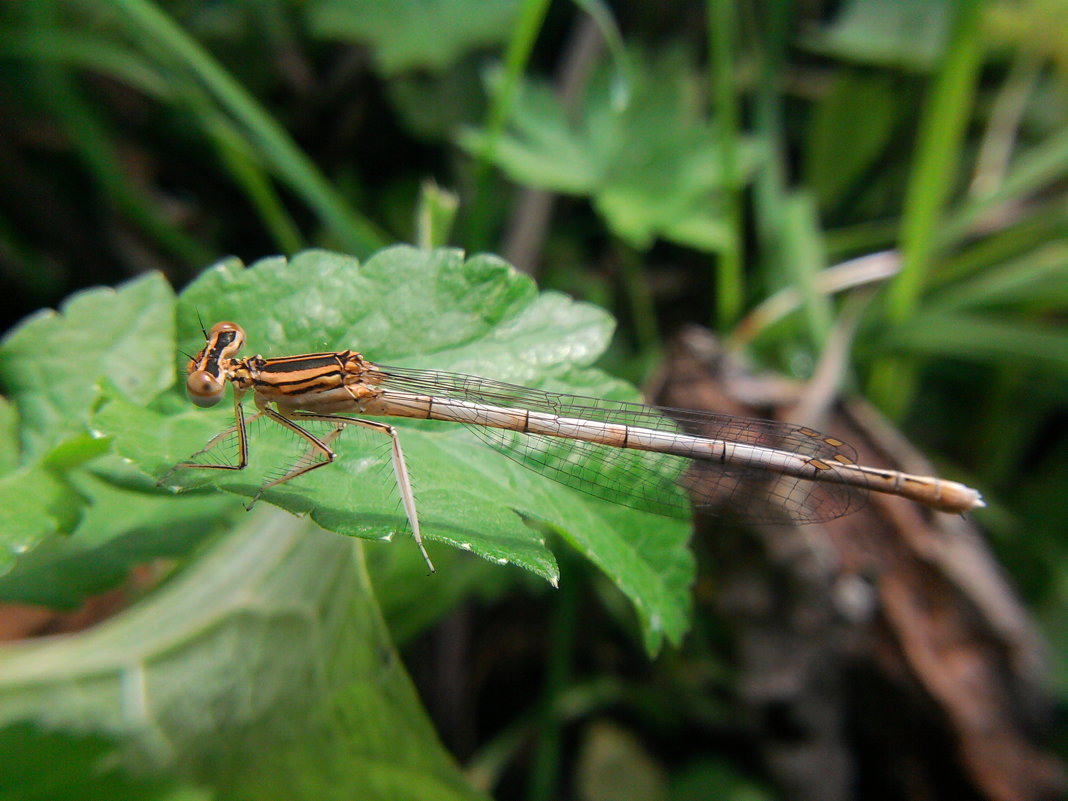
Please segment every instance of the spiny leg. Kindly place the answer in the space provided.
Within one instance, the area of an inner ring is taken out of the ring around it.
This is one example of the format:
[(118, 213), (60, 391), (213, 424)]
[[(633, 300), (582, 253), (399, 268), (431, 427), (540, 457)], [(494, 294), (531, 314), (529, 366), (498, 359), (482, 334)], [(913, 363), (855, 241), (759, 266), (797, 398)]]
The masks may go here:
[[(266, 407), (260, 411), (276, 422), (309, 442), (311, 446), (307, 455), (301, 458), (295, 466), (279, 478), (268, 482), (260, 487), (246, 508), (250, 509), (259, 499), (265, 490), (277, 486), (306, 473), (330, 463), (336, 459), (336, 453), (328, 446), (337, 436), (341, 429), (338, 428), (323, 440), (315, 436), (292, 420), (270, 408)], [(317, 462), (302, 463), (317, 451), (324, 459)]]
[[(235, 423), (212, 437), (205, 446), (190, 456), (187, 461), (177, 463), (158, 480), (157, 485), (163, 485), (171, 475), (180, 469), (193, 468), (240, 471), (246, 468), (248, 464), (248, 452), (247, 425), (253, 422), (263, 415), (262, 410), (246, 420), (239, 396), (235, 395), (234, 406), (234, 413)], [(219, 464), (207, 464), (191, 461), (210, 451), (236, 431), (238, 435), (239, 453), (239, 460), (237, 465)]]
[[(333, 423), (337, 426), (354, 425), (380, 432), (390, 437), (392, 444), (392, 461), (398, 488), (406, 515), (412, 528), (413, 538), (418, 546), (431, 573), (435, 570), (422, 540), (414, 498), (403, 452), (398, 434), (394, 427), (382, 422), (337, 415), (320, 414), (309, 412), (295, 412), (293, 416), (300, 419), (317, 420)], [(304, 467), (293, 475), (288, 475), (281, 480), (288, 480), (293, 477), (326, 464), (333, 460), (334, 455), (332, 450), (330, 460)], [(341, 432), (339, 427), (329, 437), (330, 442)], [(294, 429), (303, 430), (293, 424)]]
[[(345, 429), (345, 424), (335, 423), (333, 430), (325, 436), (318, 438), (318, 442), (311, 445), (295, 463), (278, 478), (265, 485), (261, 490), (284, 483), (310, 470), (331, 462), (329, 455), (331, 445)], [(317, 453), (321, 457), (321, 461), (313, 461)], [(321, 446), (326, 446), (328, 450), (324, 451)]]

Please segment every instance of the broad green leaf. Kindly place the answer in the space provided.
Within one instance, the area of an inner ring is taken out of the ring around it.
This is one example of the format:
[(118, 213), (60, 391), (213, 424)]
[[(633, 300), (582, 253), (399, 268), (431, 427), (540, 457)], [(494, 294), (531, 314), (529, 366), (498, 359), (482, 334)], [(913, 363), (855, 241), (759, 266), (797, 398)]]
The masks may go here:
[(311, 0), (306, 9), (308, 25), (313, 35), (323, 39), (353, 41), (369, 45), (382, 72), (391, 74), (414, 69), (443, 70), (471, 50), (506, 42), (520, 7), (518, 0), (435, 0), (417, 3), (397, 3), (378, 0)]
[(818, 34), (803, 39), (809, 47), (823, 53), (862, 64), (904, 68), (909, 70), (926, 71), (932, 69), (947, 44), (950, 6), (942, 0), (851, 0), (842, 6), (835, 21)]
[[(573, 195), (594, 195), (604, 180), (604, 166), (598, 159), (584, 127), (572, 124), (568, 111), (561, 104), (552, 85), (547, 82), (525, 81), (520, 84), (512, 114), (510, 134), (500, 137), (493, 155), (494, 162), (519, 183)], [(484, 131), (468, 131), (461, 140), (471, 150), (481, 150), (486, 144)], [(494, 73), (490, 79), (494, 86), (500, 83), (500, 76)], [(597, 102), (604, 103), (607, 98), (597, 98)]]
[[(179, 544), (191, 547), (188, 518), (195, 499), (174, 506), (165, 492), (121, 491), (79, 469), (106, 454), (110, 443), (92, 433), (87, 420), (103, 388), (144, 404), (173, 383), (174, 296), (165, 280), (156, 273), (133, 281), (118, 289), (93, 289), (75, 295), (64, 304), (60, 313), (46, 311), (29, 318), (7, 335), (0, 347), (0, 377), (19, 410), (5, 399), (1, 407), (0, 456), (9, 470), (20, 456), (16, 436), (21, 436), (21, 468), (0, 478), (0, 599), (72, 607), (88, 594), (115, 586), (137, 562), (176, 554)], [(198, 503), (205, 521), (216, 517), (222, 505), (219, 499), (205, 498)], [(12, 432), (18, 421), (23, 424), (15, 436)]]
[[(612, 323), (602, 311), (553, 293), (538, 294), (532, 282), (495, 257), (479, 256), (466, 260), (456, 251), (398, 247), (381, 252), (362, 266), (351, 258), (320, 252), (263, 261), (246, 270), (231, 261), (203, 274), (179, 299), (179, 340), (182, 350), (195, 353), (204, 343), (198, 321), (234, 320), (246, 328), (249, 352), (271, 356), (351, 348), (380, 363), (462, 372), (577, 394), (634, 399), (633, 391), (595, 371), (572, 369), (590, 364), (607, 345)], [(626, 593), (638, 610), (650, 648), (658, 648), (664, 636), (676, 642), (686, 627), (693, 562), (685, 545), (689, 527), (679, 521), (612, 506), (567, 489), (490, 450), (460, 425), (397, 419), (425, 540), (450, 544), (500, 564), (513, 563), (556, 583), (558, 567), (541, 534), (523, 518), (547, 522), (596, 564)], [(335, 444), (340, 460), (263, 494), (263, 500), (311, 517), (325, 529), (380, 540), (408, 530), (389, 467), (388, 442), (373, 432), (348, 432)], [(193, 409), (174, 389), (152, 409), (115, 397), (95, 416), (94, 427), (114, 438), (118, 452), (158, 479), (233, 422), (229, 401), (212, 410)], [(263, 417), (251, 429), (250, 467), (245, 471), (182, 470), (167, 481), (176, 486), (212, 485), (249, 498), (281, 467), (289, 468), (305, 449), (291, 434)], [(234, 457), (226, 442), (219, 444), (220, 459)]]
[[(0, 647), (0, 727), (29, 723), (55, 733), (106, 737), (120, 748), (121, 765), (143, 777), (182, 775), (212, 787), (221, 798), (268, 799), (439, 799), (447, 801), (478, 798), (438, 742), (386, 634), (359, 555), (351, 542), (264, 507), (234, 534), (221, 540), (174, 580), (128, 611), (84, 633)], [(18, 768), (10, 764), (0, 766), (0, 775)]]
[[(15, 602), (63, 608), (77, 608), (87, 597), (119, 585), (133, 567), (160, 558), (185, 556), (200, 542), (229, 523), (236, 504), (233, 499), (210, 492), (189, 493), (176, 498), (152, 486), (138, 486), (131, 480), (125, 486), (108, 481), (88, 471), (80, 470), (68, 474), (68, 480), (87, 504), (76, 526), (66, 536), (49, 538), (18, 556), (10, 571), (0, 577), (0, 602)], [(70, 488), (57, 500), (59, 504), (70, 504)]]
[(211, 801), (212, 795), (205, 789), (170, 781), (124, 772), (115, 758), (119, 749), (110, 738), (98, 735), (82, 736), (43, 731), (33, 725), (17, 724), (0, 730), (0, 797), (9, 801), (139, 801)]
[[(510, 127), (490, 155), (496, 165), (519, 183), (568, 194), (588, 196), (614, 232), (639, 249), (647, 249), (659, 237), (706, 250), (718, 248), (725, 242), (722, 194), (725, 187), (713, 125), (704, 118), (704, 100), (695, 79), (695, 67), (681, 51), (673, 51), (654, 58), (635, 57), (632, 97), (624, 107), (618, 103), (611, 69), (607, 65), (597, 72), (576, 116), (564, 109), (547, 83), (525, 82), (516, 100)], [(483, 132), (468, 132), (461, 141), (469, 150), (478, 151), (487, 146)], [(748, 175), (753, 166), (753, 151), (743, 145), (741, 176)]]
[(88, 417), (99, 396), (99, 385), (105, 378), (134, 402), (145, 403), (173, 383), (173, 373), (160, 357), (173, 347), (174, 306), (171, 288), (160, 274), (151, 274), (131, 281), (117, 289), (99, 288), (77, 293), (65, 302), (59, 312), (47, 310), (30, 317), (6, 335), (0, 345), (0, 384), (8, 398), (17, 403), (22, 425), (23, 463), (32, 462), (65, 440), (85, 433)]
[(19, 461), (18, 412), (16, 407), (4, 397), (0, 395), (0, 475), (13, 471), (18, 465)]
[(22, 555), (53, 539), (69, 532), (77, 522), (83, 502), (53, 471), (39, 467), (20, 469), (0, 477), (0, 576), (11, 570)]

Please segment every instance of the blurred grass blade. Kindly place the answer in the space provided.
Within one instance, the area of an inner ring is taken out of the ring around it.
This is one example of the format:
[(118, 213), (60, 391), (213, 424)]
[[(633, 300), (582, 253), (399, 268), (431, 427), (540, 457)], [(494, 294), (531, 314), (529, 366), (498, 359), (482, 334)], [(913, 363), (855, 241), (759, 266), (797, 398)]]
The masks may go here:
[(1001, 208), (1023, 201), (1028, 197), (1064, 179), (1068, 174), (1068, 127), (1016, 157), (1000, 185), (993, 190), (965, 201), (957, 211), (949, 218), (939, 235), (939, 242), (950, 245), (969, 235), (984, 218), (995, 213)]
[[(210, 261), (209, 251), (197, 240), (168, 222), (158, 205), (139, 184), (131, 179), (130, 171), (121, 161), (112, 142), (112, 137), (98, 113), (82, 96), (63, 63), (49, 59), (33, 62), (38, 74), (38, 98), (64, 127), (68, 138), (103, 195), (109, 199), (121, 213), (171, 254), (189, 265)], [(36, 31), (48, 32), (55, 27), (55, 5), (53, 0), (42, 0), (25, 7), (31, 12)]]
[(157, 99), (164, 99), (173, 95), (167, 80), (154, 65), (124, 46), (88, 35), (84, 30), (75, 33), (58, 28), (25, 27), (7, 27), (0, 41), (0, 59), (23, 59), (29, 61), (53, 61), (74, 69), (81, 69), (109, 77)]
[[(901, 235), (902, 266), (898, 275), (890, 282), (886, 297), (885, 319), (889, 325), (904, 325), (915, 312), (932, 267), (945, 203), (956, 182), (967, 123), (970, 115), (981, 62), (983, 39), (980, 25), (982, 4), (979, 0), (960, 0), (953, 5), (955, 12), (950, 38), (922, 117), (915, 159), (906, 192)], [(873, 367), (869, 388), (870, 395), (891, 417), (900, 414), (912, 396), (915, 374), (912, 366), (895, 359), (885, 359)]]
[[(383, 244), (385, 237), (374, 225), (351, 208), (319, 171), (317, 167), (297, 146), (286, 132), (243, 87), (239, 85), (207, 51), (178, 26), (157, 6), (148, 0), (116, 0), (113, 4), (129, 27), (135, 41), (149, 43), (165, 57), (174, 60), (192, 76), (236, 123), (272, 170), (316, 211), (323, 222), (349, 251), (358, 256), (366, 255)], [(196, 110), (203, 116), (204, 110)]]
[(820, 235), (816, 205), (809, 194), (793, 193), (787, 197), (784, 205), (785, 223), (782, 235), (783, 245), (783, 267), (792, 278), (791, 283), (797, 287), (801, 294), (805, 322), (812, 348), (818, 352), (822, 350), (833, 325), (833, 309), (829, 297), (818, 289), (817, 277), (824, 269), (826, 258)]
[(721, 332), (730, 331), (740, 316), (745, 299), (744, 272), (743, 204), (739, 165), (739, 143), (741, 138), (737, 90), (735, 83), (735, 16), (732, 3), (710, 0), (706, 4), (709, 29), (708, 35), (711, 105), (717, 132), (717, 143), (723, 178), (725, 244), (720, 250), (716, 271), (716, 318), (714, 327)]
[(619, 112), (629, 104), (632, 93), (632, 83), (631, 68), (620, 31), (611, 10), (603, 0), (574, 0), (575, 4), (588, 15), (601, 35), (612, 61), (613, 74), (611, 95), (613, 107)]
[(930, 269), (945, 202), (956, 183), (963, 138), (970, 113), (982, 55), (981, 14), (982, 3), (977, 0), (962, 0), (954, 4), (956, 12), (950, 41), (926, 106), (921, 124), (915, 162), (908, 186), (903, 213), (901, 238), (902, 266), (898, 276), (890, 282), (887, 298), (887, 320), (892, 323), (902, 323), (913, 313)]
[(250, 201), (257, 209), (268, 231), (283, 254), (292, 255), (304, 247), (303, 239), (298, 227), (290, 215), (248, 144), (225, 118), (220, 115), (212, 116), (205, 113), (203, 120), (206, 132), (213, 138), (222, 161)]
[(478, 251), (486, 249), (489, 245), (492, 206), (497, 204), (490, 196), (491, 167), (497, 146), (506, 126), (520, 82), (549, 6), (548, 0), (523, 0), (519, 17), (515, 25), (506, 55), (503, 73), (497, 89), (491, 96), (485, 124), (486, 138), (483, 147), (477, 151), (473, 182), (474, 186), (466, 228), (465, 245), (469, 250)]
[(991, 315), (948, 314), (940, 312), (921, 313), (907, 326), (896, 329), (889, 343), (913, 352), (983, 362), (1001, 363), (1008, 366), (1022, 362), (1032, 363), (1035, 367), (1068, 374), (1068, 334), (1063, 325), (1029, 322), (995, 317)]
[(923, 310), (924, 314), (945, 313), (949, 314), (981, 306), (1019, 307), (1028, 306), (1033, 311), (1048, 309), (1062, 312), (1068, 310), (1068, 246), (1059, 242), (1051, 242), (1035, 252), (990, 268), (966, 281), (959, 281), (929, 299)]

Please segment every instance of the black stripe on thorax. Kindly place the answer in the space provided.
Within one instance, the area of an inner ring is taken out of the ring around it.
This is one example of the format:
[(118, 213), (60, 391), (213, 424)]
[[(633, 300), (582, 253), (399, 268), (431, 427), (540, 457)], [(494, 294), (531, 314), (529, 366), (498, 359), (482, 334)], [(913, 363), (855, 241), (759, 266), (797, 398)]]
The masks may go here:
[(310, 354), (288, 357), (265, 359), (259, 368), (260, 372), (273, 373), (295, 372), (305, 370), (315, 370), (327, 367), (339, 368), (340, 366), (337, 355), (332, 353)]
[(273, 377), (258, 377), (254, 380), (255, 386), (268, 386), (276, 388), (299, 388), (305, 391), (334, 388), (342, 384), (342, 370), (336, 369), (328, 372), (315, 372), (288, 380), (279, 380)]

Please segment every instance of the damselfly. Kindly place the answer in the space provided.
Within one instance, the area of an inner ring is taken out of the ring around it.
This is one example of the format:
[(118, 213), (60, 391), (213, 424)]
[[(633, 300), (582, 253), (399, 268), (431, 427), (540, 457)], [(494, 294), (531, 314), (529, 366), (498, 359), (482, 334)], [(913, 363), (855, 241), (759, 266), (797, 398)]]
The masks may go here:
[[(247, 423), (263, 415), (306, 440), (310, 452), (282, 475), (264, 485), (257, 494), (336, 460), (331, 444), (349, 425), (377, 431), (391, 439), (393, 467), (403, 507), (414, 537), (430, 570), (434, 570), (422, 540), (413, 493), (398, 432), (390, 423), (340, 414), (346, 412), (373, 417), (416, 418), (464, 423), (490, 446), (556, 481), (610, 501), (661, 514), (688, 514), (691, 506), (716, 511), (729, 507), (753, 523), (810, 523), (830, 520), (854, 512), (864, 504), (867, 490), (905, 497), (942, 511), (963, 512), (984, 505), (980, 493), (958, 482), (857, 465), (854, 451), (840, 440), (803, 426), (726, 415), (656, 407), (547, 392), (469, 375), (377, 365), (350, 350), (274, 358), (236, 356), (246, 341), (241, 326), (221, 321), (205, 333), (205, 347), (188, 362), (187, 393), (194, 404), (207, 408), (220, 402), (227, 382), (233, 386), (235, 425), (211, 439), (195, 458), (236, 432), (239, 452), (237, 464), (180, 463), (177, 467), (243, 470), (248, 463)], [(317, 437), (304, 426), (317, 420), (333, 425), (325, 437)], [(246, 421), (241, 400), (252, 391), (258, 412)]]

